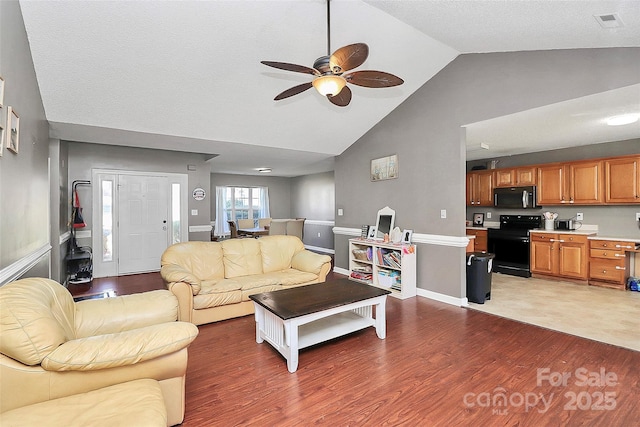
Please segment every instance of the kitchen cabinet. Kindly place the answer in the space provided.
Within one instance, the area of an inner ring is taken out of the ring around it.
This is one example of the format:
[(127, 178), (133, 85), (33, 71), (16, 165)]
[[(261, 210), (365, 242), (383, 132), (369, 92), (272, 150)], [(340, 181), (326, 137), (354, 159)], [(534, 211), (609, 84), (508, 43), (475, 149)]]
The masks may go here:
[(475, 236), (473, 248), (473, 251), (486, 252), (488, 247), (488, 231), (485, 229), (479, 229), (467, 228), (465, 234)]
[(467, 178), (466, 193), (466, 202), (467, 206), (493, 206), (493, 170), (485, 170), (483, 171), (473, 171), (468, 173), (466, 177)]
[(588, 265), (587, 236), (583, 235), (564, 233), (538, 233), (532, 232), (530, 236), (530, 268), (532, 273), (548, 275), (587, 281), (588, 276)]
[(605, 202), (617, 204), (632, 203), (640, 203), (640, 157), (626, 157), (624, 158), (609, 159), (604, 161), (605, 177)]
[(626, 287), (626, 280), (629, 275), (630, 259), (628, 252), (635, 250), (635, 244), (629, 242), (606, 240), (590, 240), (589, 285), (609, 287), (624, 290)]
[(584, 205), (593, 204), (602, 204), (604, 200), (604, 186), (603, 161), (582, 161), (559, 164), (538, 166), (537, 183), (537, 203), (542, 206), (549, 205), (574, 204)]
[(532, 166), (533, 167), (520, 167), (516, 168), (495, 170), (493, 178), (494, 182), (494, 187), (504, 187), (521, 186), (536, 185), (536, 176), (537, 168)]

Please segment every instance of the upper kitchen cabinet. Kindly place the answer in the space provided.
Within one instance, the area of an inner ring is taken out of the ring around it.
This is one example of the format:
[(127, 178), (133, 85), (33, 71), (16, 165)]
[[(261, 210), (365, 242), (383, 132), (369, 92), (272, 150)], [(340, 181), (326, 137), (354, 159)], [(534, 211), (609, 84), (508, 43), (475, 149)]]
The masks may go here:
[(493, 206), (493, 170), (484, 170), (482, 171), (472, 171), (467, 174), (466, 197), (466, 202), (467, 206)]
[(640, 157), (625, 157), (605, 160), (604, 163), (606, 182), (605, 191), (605, 199), (606, 203), (640, 203)]
[(579, 205), (600, 204), (604, 203), (604, 186), (603, 161), (583, 161), (543, 166), (539, 166), (537, 183), (538, 189), (538, 205), (551, 205), (574, 204)]
[(537, 167), (519, 167), (517, 168), (495, 170), (493, 178), (494, 182), (494, 187), (502, 187), (523, 186), (536, 185), (536, 175)]

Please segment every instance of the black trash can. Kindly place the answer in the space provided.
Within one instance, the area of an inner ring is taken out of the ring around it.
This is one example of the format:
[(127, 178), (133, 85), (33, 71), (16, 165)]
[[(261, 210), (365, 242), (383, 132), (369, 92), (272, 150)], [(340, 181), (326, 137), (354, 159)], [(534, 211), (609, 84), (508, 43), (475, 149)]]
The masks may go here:
[(491, 279), (492, 263), (495, 255), (491, 253), (479, 252), (467, 253), (466, 260), (466, 281), (467, 297), (468, 301), (476, 303), (484, 304), (485, 300), (490, 300), (491, 290)]

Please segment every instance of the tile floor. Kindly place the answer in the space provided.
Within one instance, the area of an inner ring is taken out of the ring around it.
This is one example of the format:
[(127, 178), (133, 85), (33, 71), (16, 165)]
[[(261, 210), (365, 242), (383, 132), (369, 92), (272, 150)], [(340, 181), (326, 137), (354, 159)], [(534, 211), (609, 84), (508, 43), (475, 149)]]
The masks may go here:
[(575, 284), (570, 282), (552, 281), (535, 278), (524, 278), (494, 273), (492, 277), (491, 299), (482, 304), (469, 303), (469, 308), (562, 332), (635, 350), (640, 352), (640, 292), (625, 291)]

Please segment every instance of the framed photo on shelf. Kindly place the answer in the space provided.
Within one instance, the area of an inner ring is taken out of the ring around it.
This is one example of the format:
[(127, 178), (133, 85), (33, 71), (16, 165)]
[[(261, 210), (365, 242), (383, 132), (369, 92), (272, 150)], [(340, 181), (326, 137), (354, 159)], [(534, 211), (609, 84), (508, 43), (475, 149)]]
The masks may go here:
[(377, 181), (384, 180), (393, 179), (398, 177), (398, 158), (397, 154), (381, 158), (371, 160), (371, 166), (370, 177), (371, 181)]
[(376, 235), (376, 226), (374, 225), (370, 225), (368, 228), (367, 239), (375, 239)]
[(402, 238), (401, 243), (404, 244), (411, 244), (412, 234), (413, 236), (413, 230), (408, 229), (404, 229), (402, 233)]
[(473, 226), (483, 226), (484, 222), (484, 214), (482, 213), (474, 213), (473, 216)]
[(19, 117), (16, 111), (10, 106), (9, 106), (7, 110), (7, 126), (5, 140), (6, 138), (6, 148), (14, 153), (18, 155), (19, 149)]

